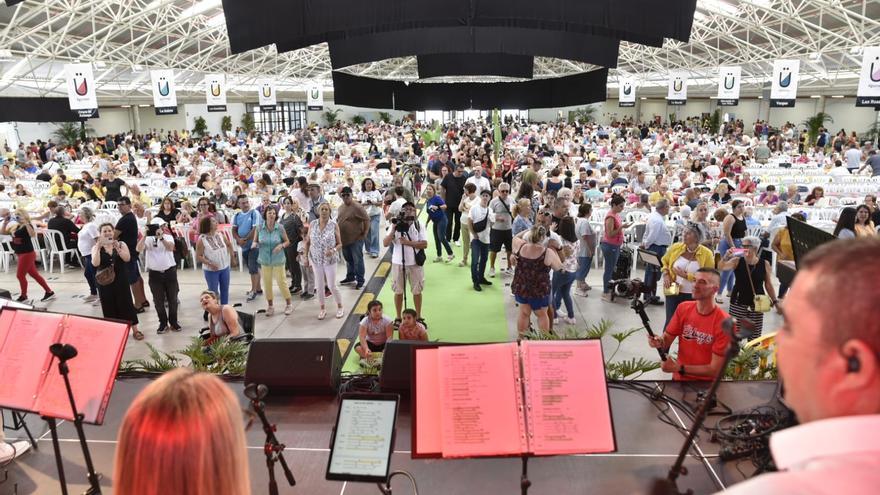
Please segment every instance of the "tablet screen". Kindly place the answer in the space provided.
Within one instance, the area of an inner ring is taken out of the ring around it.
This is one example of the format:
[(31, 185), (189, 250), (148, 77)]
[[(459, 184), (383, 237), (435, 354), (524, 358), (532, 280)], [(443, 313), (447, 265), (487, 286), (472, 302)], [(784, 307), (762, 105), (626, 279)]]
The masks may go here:
[(397, 395), (387, 395), (382, 398), (371, 398), (365, 395), (359, 395), (355, 397), (343, 397), (340, 406), (335, 434), (327, 472), (327, 479), (358, 481), (384, 481), (388, 476), (397, 409)]

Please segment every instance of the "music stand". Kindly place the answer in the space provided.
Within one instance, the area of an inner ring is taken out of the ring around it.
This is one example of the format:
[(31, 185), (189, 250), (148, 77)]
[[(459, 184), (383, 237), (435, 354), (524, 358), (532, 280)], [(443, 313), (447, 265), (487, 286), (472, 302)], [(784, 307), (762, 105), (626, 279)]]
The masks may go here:
[(655, 252), (642, 248), (638, 248), (638, 255), (640, 260), (647, 265), (653, 266), (657, 268), (662, 267), (662, 262), (660, 257)]

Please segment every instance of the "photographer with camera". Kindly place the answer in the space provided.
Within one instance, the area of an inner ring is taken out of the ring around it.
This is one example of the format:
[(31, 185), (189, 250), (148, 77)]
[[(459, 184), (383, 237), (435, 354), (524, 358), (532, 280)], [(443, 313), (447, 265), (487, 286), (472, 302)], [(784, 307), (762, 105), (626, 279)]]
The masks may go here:
[[(137, 244), (137, 250), (145, 254), (145, 264), (148, 271), (148, 284), (152, 293), (155, 307), (160, 323), (156, 333), (165, 334), (170, 323), (172, 331), (179, 332), (181, 328), (177, 316), (179, 287), (174, 254), (174, 240), (170, 230), (163, 220), (157, 218), (147, 228), (147, 235), (140, 238)], [(168, 306), (168, 312), (166, 313), (166, 301)]]
[[(421, 317), (422, 293), (424, 282), (424, 269), (417, 261), (417, 252), (426, 249), (428, 245), (426, 230), (416, 219), (417, 213), (415, 205), (411, 202), (405, 202), (402, 207), (397, 217), (391, 219), (392, 228), (387, 236), (383, 240), (383, 247), (392, 246), (392, 267), (391, 272), (396, 314), (396, 323), (400, 323), (404, 296), (406, 280), (408, 278), (413, 298), (415, 310)], [(423, 264), (426, 255), (422, 252), (419, 256)]]
[(713, 268), (699, 268), (694, 277), (693, 300), (680, 303), (662, 336), (647, 336), (650, 347), (668, 350), (674, 340), (679, 339), (678, 356), (670, 356), (660, 364), (662, 371), (673, 374), (673, 380), (697, 380), (710, 381), (717, 374), (724, 362), (724, 355), (728, 346), (729, 338), (722, 329), (722, 322), (730, 316), (714, 302), (714, 296), (720, 284), (720, 273)]

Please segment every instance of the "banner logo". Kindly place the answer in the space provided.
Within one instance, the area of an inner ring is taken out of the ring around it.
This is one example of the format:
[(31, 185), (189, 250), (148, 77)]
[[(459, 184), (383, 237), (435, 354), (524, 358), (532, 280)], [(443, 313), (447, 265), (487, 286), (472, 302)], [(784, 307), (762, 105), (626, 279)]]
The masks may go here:
[(675, 92), (679, 92), (682, 90), (683, 86), (683, 82), (680, 77), (676, 77), (673, 82), (673, 89)]
[(723, 84), (725, 89), (727, 90), (731, 90), (735, 87), (736, 78), (737, 77), (733, 76), (732, 72), (729, 72), (725, 75)]
[(880, 82), (880, 57), (875, 57), (875, 61), (870, 63), (870, 78), (872, 82)]
[(782, 68), (779, 74), (779, 86), (782, 88), (787, 88), (791, 84), (791, 80), (792, 72), (788, 66)]
[(161, 96), (166, 97), (170, 94), (170, 88), (168, 82), (163, 75), (161, 78), (160, 76), (157, 84), (158, 86), (158, 91)]
[(80, 96), (85, 96), (88, 92), (88, 82), (81, 72), (76, 72), (73, 78), (74, 86), (76, 94)]
[(317, 100), (319, 97), (319, 92), (318, 88), (312, 88), (311, 93), (311, 98), (315, 100)]
[(623, 94), (628, 96), (629, 95), (631, 94), (632, 90), (631, 84), (627, 83), (625, 83), (623, 89)]
[(272, 94), (272, 90), (271, 86), (267, 83), (264, 83), (263, 87), (262, 88), (262, 95), (266, 98), (270, 98)]
[(219, 97), (221, 94), (221, 87), (218, 81), (216, 80), (212, 80), (210, 84), (210, 88), (211, 94), (215, 97)]

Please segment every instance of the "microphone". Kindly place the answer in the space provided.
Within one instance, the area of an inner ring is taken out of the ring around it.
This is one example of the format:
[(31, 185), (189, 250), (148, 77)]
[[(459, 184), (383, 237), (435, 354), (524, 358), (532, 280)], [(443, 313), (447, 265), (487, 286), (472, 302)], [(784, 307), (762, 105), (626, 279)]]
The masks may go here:
[(73, 345), (67, 344), (57, 343), (50, 345), (50, 351), (52, 355), (56, 357), (61, 361), (65, 361), (73, 358), (78, 355), (78, 351)]
[(261, 400), (266, 396), (268, 392), (268, 388), (262, 384), (251, 383), (247, 384), (244, 390), (244, 395), (248, 398), (252, 400)]

